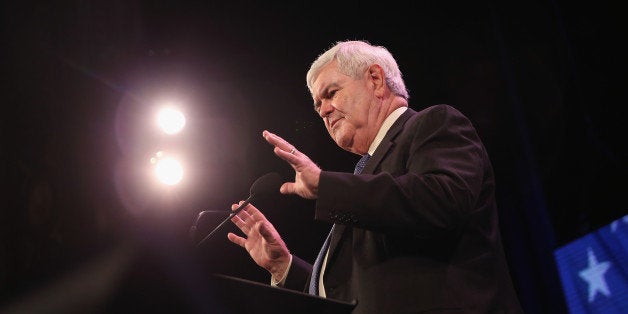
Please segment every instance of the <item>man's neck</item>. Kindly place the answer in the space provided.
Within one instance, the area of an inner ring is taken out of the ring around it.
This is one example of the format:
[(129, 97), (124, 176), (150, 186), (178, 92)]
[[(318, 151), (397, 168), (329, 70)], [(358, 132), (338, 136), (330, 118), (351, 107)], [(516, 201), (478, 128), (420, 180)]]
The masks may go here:
[(368, 154), (373, 155), (375, 151), (389, 130), (397, 119), (404, 113), (408, 106), (399, 106), (394, 110), (390, 113), (380, 126), (374, 138), (371, 142), (368, 150)]

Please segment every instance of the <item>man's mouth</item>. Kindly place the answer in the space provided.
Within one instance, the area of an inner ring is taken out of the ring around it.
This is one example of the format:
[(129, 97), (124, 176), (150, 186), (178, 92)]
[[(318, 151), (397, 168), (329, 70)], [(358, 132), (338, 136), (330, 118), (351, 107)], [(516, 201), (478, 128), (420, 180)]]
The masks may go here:
[(339, 118), (338, 118), (331, 120), (330, 121), (330, 129), (333, 129), (334, 127), (338, 122), (338, 121), (342, 119), (340, 116)]

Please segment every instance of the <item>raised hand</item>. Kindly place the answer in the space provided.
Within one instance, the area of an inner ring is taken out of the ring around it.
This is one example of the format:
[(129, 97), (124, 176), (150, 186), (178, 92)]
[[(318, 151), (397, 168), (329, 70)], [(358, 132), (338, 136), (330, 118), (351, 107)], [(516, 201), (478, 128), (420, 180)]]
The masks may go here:
[[(274, 227), (266, 218), (255, 206), (249, 204), (230, 220), (245, 234), (245, 238), (232, 233), (228, 233), (228, 239), (232, 242), (239, 245), (247, 250), (252, 259), (260, 266), (264, 268), (271, 273), (274, 278), (282, 278), (288, 268), (290, 261), (290, 253), (287, 247)], [(242, 202), (232, 205), (232, 210), (235, 210)]]
[(263, 134), (264, 139), (270, 144), (274, 146), (274, 153), (279, 157), (289, 163), (295, 171), (295, 182), (285, 182), (281, 187), (279, 191), (283, 194), (296, 194), (307, 199), (316, 199), (318, 196), (318, 186), (321, 169), (306, 155), (300, 152), (292, 145), (279, 136), (265, 130)]

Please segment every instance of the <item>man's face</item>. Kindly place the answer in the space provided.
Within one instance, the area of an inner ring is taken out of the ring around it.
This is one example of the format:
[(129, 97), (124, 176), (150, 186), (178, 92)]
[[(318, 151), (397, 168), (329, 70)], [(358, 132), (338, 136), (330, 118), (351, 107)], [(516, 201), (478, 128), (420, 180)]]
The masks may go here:
[(374, 117), (371, 111), (371, 105), (374, 100), (373, 89), (369, 84), (366, 73), (362, 78), (357, 80), (338, 71), (336, 62), (334, 61), (324, 67), (314, 82), (312, 90), (315, 109), (323, 119), (327, 130), (337, 145), (346, 150), (358, 154), (367, 153), (370, 143), (369, 137), (373, 127), (368, 124)]

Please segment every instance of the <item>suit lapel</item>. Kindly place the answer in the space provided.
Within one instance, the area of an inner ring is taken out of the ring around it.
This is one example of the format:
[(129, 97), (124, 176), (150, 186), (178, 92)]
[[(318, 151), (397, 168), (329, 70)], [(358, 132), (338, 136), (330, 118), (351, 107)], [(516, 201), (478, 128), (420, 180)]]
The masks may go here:
[[(393, 123), (393, 124), (382, 140), (371, 158), (367, 162), (364, 169), (362, 170), (362, 174), (373, 174), (374, 171), (388, 153), (394, 146), (394, 140), (398, 134), (402, 131), (407, 120), (417, 112), (409, 108)], [(347, 229), (346, 225), (335, 224), (330, 241), (328, 260), (333, 259), (338, 244), (343, 234)]]
[(405, 124), (412, 115), (414, 115), (415, 111), (409, 108), (393, 123), (393, 124), (384, 137), (371, 158), (367, 162), (365, 167), (362, 172), (364, 174), (374, 174), (374, 171), (388, 153), (395, 145), (394, 140), (397, 136), (403, 129)]

